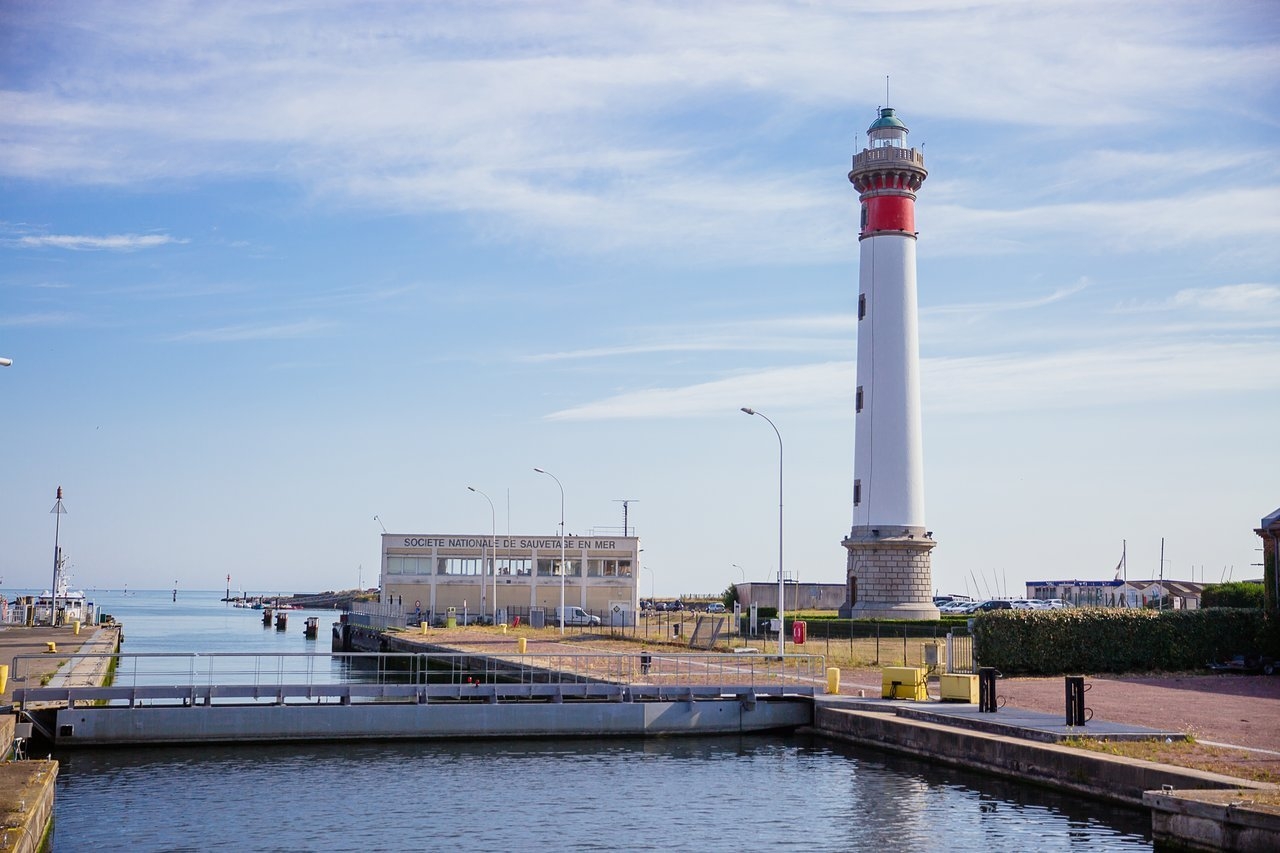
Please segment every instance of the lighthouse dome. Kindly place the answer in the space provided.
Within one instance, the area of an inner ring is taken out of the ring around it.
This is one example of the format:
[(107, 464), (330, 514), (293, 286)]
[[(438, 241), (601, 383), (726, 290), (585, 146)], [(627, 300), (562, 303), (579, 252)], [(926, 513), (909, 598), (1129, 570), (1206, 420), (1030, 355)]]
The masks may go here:
[(896, 116), (894, 108), (884, 107), (880, 109), (880, 116), (868, 129), (868, 134), (880, 128), (898, 128), (904, 131), (907, 130), (906, 125)]
[(872, 123), (867, 132), (870, 148), (877, 148), (890, 147), (905, 148), (908, 129), (904, 123), (896, 117), (894, 108), (884, 107), (879, 110), (880, 116), (876, 121)]

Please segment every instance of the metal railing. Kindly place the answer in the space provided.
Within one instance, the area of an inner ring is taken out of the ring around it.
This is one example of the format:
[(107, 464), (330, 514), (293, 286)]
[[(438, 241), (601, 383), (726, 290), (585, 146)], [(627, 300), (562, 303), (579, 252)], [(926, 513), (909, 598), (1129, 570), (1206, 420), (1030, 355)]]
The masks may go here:
[(821, 655), (699, 654), (654, 652), (578, 654), (532, 652), (499, 656), (479, 653), (185, 653), (77, 654), (69, 656), (67, 668), (101, 659), (115, 662), (111, 687), (46, 687), (31, 683), (47, 656), (21, 654), (13, 658), (13, 692), (26, 702), (128, 699), (132, 705), (138, 697), (185, 699), (193, 696), (284, 700), (286, 696), (352, 696), (351, 688), (375, 686), (394, 689), (353, 691), (361, 695), (381, 697), (428, 695), (417, 686), (431, 686), (436, 694), (450, 694), (446, 687), (492, 685), (494, 701), (506, 694), (517, 698), (533, 694), (516, 688), (535, 686), (609, 686), (601, 695), (660, 695), (676, 690), (694, 690), (699, 696), (746, 690), (772, 695), (812, 695), (825, 680), (825, 660)]

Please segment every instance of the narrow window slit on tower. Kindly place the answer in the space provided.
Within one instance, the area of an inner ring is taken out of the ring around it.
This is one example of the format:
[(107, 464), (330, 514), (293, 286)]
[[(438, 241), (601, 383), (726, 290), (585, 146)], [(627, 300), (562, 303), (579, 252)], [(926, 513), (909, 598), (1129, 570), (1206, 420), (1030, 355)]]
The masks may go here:
[(864, 400), (863, 387), (859, 385), (856, 390), (855, 401), (855, 412), (860, 413), (863, 408)]
[(862, 491), (861, 480), (857, 479), (854, 483), (854, 489), (853, 502), (855, 506), (859, 505), (861, 502), (861, 495)]
[(866, 295), (860, 293), (858, 303), (858, 319), (861, 320), (866, 316)]

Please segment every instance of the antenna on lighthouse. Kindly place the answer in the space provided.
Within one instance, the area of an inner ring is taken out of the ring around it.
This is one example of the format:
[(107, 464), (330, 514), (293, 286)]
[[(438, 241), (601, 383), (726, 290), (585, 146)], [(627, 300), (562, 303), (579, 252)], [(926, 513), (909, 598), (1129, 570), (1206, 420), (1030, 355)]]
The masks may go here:
[(886, 97), (885, 102), (886, 106), (891, 103), (890, 96), (890, 79), (889, 75), (885, 75), (886, 89)]

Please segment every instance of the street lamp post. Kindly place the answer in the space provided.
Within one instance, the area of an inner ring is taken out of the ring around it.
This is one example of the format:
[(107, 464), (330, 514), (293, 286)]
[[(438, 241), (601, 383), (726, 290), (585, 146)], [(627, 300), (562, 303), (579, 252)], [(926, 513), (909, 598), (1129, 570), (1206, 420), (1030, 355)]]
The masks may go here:
[(55, 541), (53, 575), (50, 599), (50, 616), (49, 623), (50, 627), (54, 627), (56, 623), (56, 607), (62, 564), (59, 545), (60, 515), (67, 513), (62, 501), (62, 487), (58, 485), (56, 493), (56, 502), (50, 512), (55, 515)]
[[(467, 486), (469, 490), (481, 496), (489, 503), (491, 511), (491, 528), (493, 588), (493, 624), (497, 625), (497, 582), (496, 559), (496, 516), (493, 503), (487, 494), (473, 487)], [(483, 610), (484, 571), (483, 550), (482, 552), (482, 573), (481, 577), (482, 599), (482, 612)]]
[(785, 627), (784, 612), (785, 601), (784, 596), (783, 552), (783, 443), (780, 433), (772, 420), (765, 415), (748, 407), (744, 407), (740, 410), (749, 415), (758, 415), (768, 422), (777, 436), (779, 449), (779, 523), (778, 546), (779, 551), (778, 566), (778, 617), (779, 621), (778, 644), (778, 653), (781, 658), (784, 653), (784, 631)]
[(558, 618), (561, 636), (565, 633), (564, 617), (565, 613), (565, 579), (567, 568), (565, 562), (565, 531), (564, 508), (564, 493), (563, 486), (555, 475), (543, 469), (534, 467), (535, 472), (549, 476), (556, 482), (559, 488), (561, 500), (560, 539), (560, 606), (558, 612)]
[(656, 597), (655, 588), (656, 590), (655, 576), (654, 569), (644, 565), (643, 570), (650, 573), (651, 581), (651, 596), (650, 601), (653, 602)]

